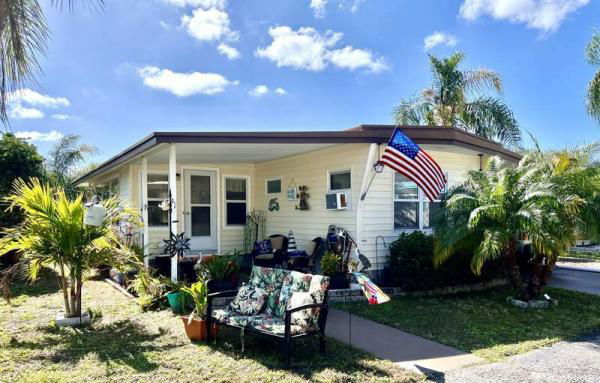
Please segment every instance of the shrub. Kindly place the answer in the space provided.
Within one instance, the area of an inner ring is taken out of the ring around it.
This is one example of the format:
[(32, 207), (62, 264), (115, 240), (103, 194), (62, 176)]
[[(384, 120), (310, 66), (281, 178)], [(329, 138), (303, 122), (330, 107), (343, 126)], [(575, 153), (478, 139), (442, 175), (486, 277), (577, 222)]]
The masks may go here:
[(458, 252), (452, 256), (450, 260), (436, 268), (433, 263), (434, 243), (433, 235), (428, 235), (420, 231), (415, 231), (411, 233), (402, 233), (397, 240), (390, 245), (389, 272), (392, 284), (408, 291), (414, 291), (429, 290), (443, 287), (472, 284), (492, 279), (499, 276), (502, 271), (498, 262), (486, 264), (480, 276), (476, 276), (471, 270), (470, 265), (471, 255), (466, 252)]
[(332, 252), (326, 252), (323, 256), (321, 260), (321, 268), (323, 275), (332, 276), (338, 272), (340, 268), (341, 261), (341, 257), (337, 255)]

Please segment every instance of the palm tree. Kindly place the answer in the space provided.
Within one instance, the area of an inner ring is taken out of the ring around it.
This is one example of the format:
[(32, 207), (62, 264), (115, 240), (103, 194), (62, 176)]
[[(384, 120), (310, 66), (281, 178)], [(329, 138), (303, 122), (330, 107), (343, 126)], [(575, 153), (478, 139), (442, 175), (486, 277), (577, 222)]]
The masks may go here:
[(487, 95), (487, 91), (502, 93), (502, 79), (498, 73), (487, 69), (465, 70), (460, 70), (459, 67), (465, 57), (463, 53), (457, 52), (449, 57), (441, 59), (430, 54), (429, 57), (433, 80), (431, 87), (424, 89), (420, 96), (402, 100), (393, 112), (396, 124), (404, 125), (453, 126), (489, 139), (496, 140), (513, 147), (517, 146), (521, 138), (521, 133), (517, 122), (510, 108), (500, 99)]
[(77, 193), (76, 185), (73, 185), (73, 181), (81, 174), (82, 167), (81, 166), (90, 156), (97, 153), (98, 149), (94, 146), (80, 143), (80, 136), (71, 134), (62, 137), (53, 147), (50, 151), (46, 160), (46, 169), (48, 180), (52, 186), (62, 188), (70, 197), (74, 197)]
[[(598, 71), (588, 85), (587, 98), (587, 109), (589, 114), (596, 119), (600, 121), (600, 71)], [(588, 63), (592, 65), (600, 65), (600, 34), (596, 33), (586, 47), (586, 55)]]
[[(46, 54), (47, 41), (50, 34), (42, 8), (38, 0), (0, 0), (0, 118), (6, 126), (8, 121), (7, 107), (11, 93), (21, 88), (28, 82), (35, 82), (37, 75), (41, 69), (37, 56)], [(61, 8), (67, 3), (68, 8), (72, 9), (77, 0), (51, 0), (52, 5)], [(91, 7), (102, 7), (104, 0), (80, 0)]]
[(35, 281), (42, 267), (49, 267), (57, 271), (59, 284), (63, 294), (66, 316), (70, 318), (81, 316), (81, 302), (84, 277), (91, 269), (101, 264), (110, 264), (117, 268), (132, 264), (140, 266), (134, 255), (127, 249), (117, 228), (118, 223), (139, 223), (135, 210), (121, 207), (122, 201), (116, 198), (110, 198), (103, 201), (103, 206), (108, 211), (100, 226), (84, 225), (84, 216), (86, 212), (81, 194), (71, 200), (61, 188), (56, 189), (42, 184), (37, 178), (29, 182), (18, 180), (15, 184), (15, 193), (4, 200), (14, 208), (22, 209), (25, 219), (20, 227), (3, 230), (4, 237), (0, 241), (0, 252), (15, 250), (21, 254), (19, 263), (6, 271), (2, 280), (5, 293), (12, 277), (18, 271), (23, 269), (31, 280)]
[[(558, 256), (564, 253), (574, 241), (578, 222), (589, 222), (598, 230), (598, 218), (588, 220), (583, 212), (589, 207), (598, 212), (598, 202), (589, 197), (600, 192), (598, 167), (593, 168), (595, 182), (587, 188), (591, 195), (584, 195), (577, 190), (580, 185), (594, 178), (585, 179), (586, 168), (571, 165), (571, 160), (556, 155), (544, 156), (539, 150), (525, 155), (516, 168), (504, 166), (498, 156), (490, 159), (485, 170), (469, 172), (466, 182), (451, 192), (446, 204), (445, 214), (441, 215), (435, 229), (436, 244), (435, 260), (438, 264), (445, 261), (458, 249), (470, 249), (473, 253), (471, 267), (475, 273), (480, 273), (485, 262), (497, 258), (504, 258), (507, 271), (514, 288), (518, 289), (521, 298), (527, 300), (538, 296)], [(530, 240), (532, 253), (517, 251), (520, 240)]]

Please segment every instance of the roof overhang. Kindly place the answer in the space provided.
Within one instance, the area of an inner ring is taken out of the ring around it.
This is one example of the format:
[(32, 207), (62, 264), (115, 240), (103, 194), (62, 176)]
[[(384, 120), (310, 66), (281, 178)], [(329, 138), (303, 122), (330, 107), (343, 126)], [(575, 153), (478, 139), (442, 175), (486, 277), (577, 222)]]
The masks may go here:
[[(104, 174), (128, 162), (141, 156), (159, 145), (175, 143), (187, 144), (200, 143), (257, 144), (337, 144), (370, 143), (382, 144), (387, 143), (396, 125), (361, 125), (354, 128), (342, 131), (239, 132), (155, 132), (106, 161), (93, 170), (76, 180), (74, 184), (79, 184), (99, 175)], [(520, 160), (521, 156), (505, 148), (498, 143), (452, 127), (401, 126), (402, 131), (418, 144), (447, 145), (454, 145), (489, 155), (499, 155), (509, 161), (516, 162)]]

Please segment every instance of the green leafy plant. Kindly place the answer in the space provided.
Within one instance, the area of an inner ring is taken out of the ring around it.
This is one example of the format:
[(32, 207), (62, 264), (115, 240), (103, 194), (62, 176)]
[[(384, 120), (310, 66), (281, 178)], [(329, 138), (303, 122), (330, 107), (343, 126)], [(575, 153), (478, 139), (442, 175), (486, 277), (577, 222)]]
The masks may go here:
[(340, 269), (341, 261), (341, 257), (333, 253), (328, 251), (323, 256), (321, 260), (321, 269), (324, 275), (328, 276), (332, 276), (337, 273)]
[(162, 279), (153, 275), (151, 270), (141, 269), (132, 281), (128, 283), (128, 287), (138, 298), (138, 302), (143, 311), (148, 311), (160, 309), (166, 305), (166, 299), (165, 297), (168, 289), (164, 279)]
[(139, 262), (124, 244), (116, 228), (119, 223), (129, 222), (134, 225), (138, 225), (137, 212), (133, 209), (122, 207), (123, 201), (117, 198), (110, 198), (102, 202), (107, 213), (99, 226), (84, 225), (84, 218), (86, 211), (81, 194), (73, 199), (69, 198), (62, 188), (53, 188), (34, 179), (29, 182), (18, 180), (15, 184), (15, 193), (3, 200), (10, 204), (10, 209), (22, 209), (24, 219), (20, 227), (3, 229), (4, 237), (0, 239), (0, 252), (17, 251), (21, 254), (19, 263), (5, 271), (2, 280), (3, 288), (10, 282), (10, 276), (20, 271), (25, 272), (31, 281), (35, 281), (43, 267), (50, 267), (57, 271), (59, 285), (63, 294), (66, 317), (81, 317), (82, 290), (85, 275), (100, 264), (110, 264), (114, 267), (122, 270), (133, 265), (139, 267)]
[(225, 255), (217, 255), (205, 263), (200, 266), (200, 273), (204, 278), (219, 281), (224, 281), (230, 279), (239, 269), (236, 256), (227, 254)]
[(204, 319), (206, 316), (208, 289), (206, 282), (202, 279), (198, 280), (200, 281), (194, 283), (189, 287), (182, 287), (181, 290), (183, 292), (192, 300), (195, 306), (194, 310), (189, 314), (188, 325), (192, 322), (194, 318)]

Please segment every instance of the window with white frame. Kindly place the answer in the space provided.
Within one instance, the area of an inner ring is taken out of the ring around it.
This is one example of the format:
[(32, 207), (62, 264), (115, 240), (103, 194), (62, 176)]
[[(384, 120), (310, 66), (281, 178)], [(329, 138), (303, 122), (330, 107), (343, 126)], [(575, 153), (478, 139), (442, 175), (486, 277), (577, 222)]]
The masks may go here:
[(241, 226), (245, 225), (247, 212), (248, 200), (248, 187), (246, 178), (238, 177), (225, 177), (225, 220), (226, 226)]
[(95, 194), (97, 194), (100, 198), (105, 199), (115, 196), (119, 194), (119, 176), (110, 179), (97, 185), (95, 189), (96, 189)]
[(333, 171), (329, 172), (329, 191), (347, 190), (351, 189), (351, 170), (347, 169), (345, 170), (337, 171)]
[(163, 211), (159, 205), (166, 199), (168, 199), (168, 195), (169, 187), (167, 174), (148, 174), (147, 178), (148, 220), (148, 227), (164, 227), (168, 226), (168, 211)]
[(267, 194), (277, 194), (281, 193), (282, 187), (282, 183), (280, 178), (276, 178), (278, 179), (268, 179), (266, 182), (266, 188)]
[(441, 196), (432, 203), (415, 183), (399, 173), (394, 173), (394, 229), (398, 230), (415, 229), (428, 229), (432, 227), (434, 218), (441, 206)]

